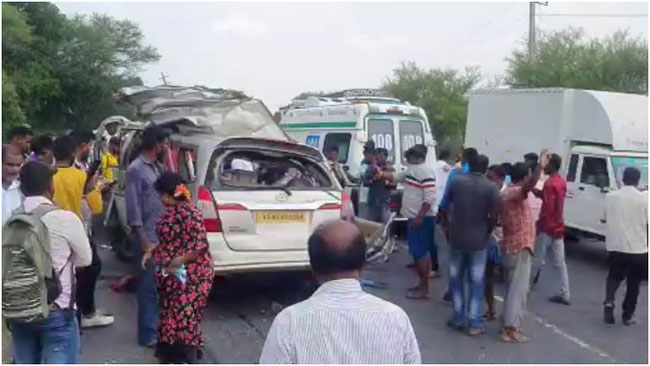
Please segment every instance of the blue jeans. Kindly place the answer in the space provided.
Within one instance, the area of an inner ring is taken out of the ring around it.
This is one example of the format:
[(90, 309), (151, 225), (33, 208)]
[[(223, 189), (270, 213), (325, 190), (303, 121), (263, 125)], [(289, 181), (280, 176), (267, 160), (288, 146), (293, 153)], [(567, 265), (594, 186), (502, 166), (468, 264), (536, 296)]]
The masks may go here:
[[(485, 270), (487, 255), (487, 249), (476, 251), (465, 251), (452, 249), (449, 258), (450, 284), (454, 311), (453, 321), (456, 326), (469, 326), (470, 329), (484, 329), (483, 314), (483, 309)], [(466, 297), (465, 282), (469, 287), (468, 292), (469, 298)], [(466, 275), (468, 281), (462, 281)], [(465, 316), (466, 309), (468, 320)]]
[(141, 264), (141, 251), (137, 250), (139, 254), (135, 256), (137, 264), (137, 285), (136, 289), (137, 301), (137, 321), (138, 325), (137, 334), (139, 345), (145, 346), (157, 339), (158, 313), (158, 298), (155, 280), (155, 265), (152, 259), (147, 263), (146, 270), (143, 270)]
[(50, 313), (49, 317), (42, 322), (29, 324), (13, 324), (9, 326), (12, 334), (15, 360), (15, 364), (37, 364), (41, 363), (52, 364), (77, 364), (80, 351), (80, 341), (79, 328), (76, 316), (69, 310), (57, 310)]

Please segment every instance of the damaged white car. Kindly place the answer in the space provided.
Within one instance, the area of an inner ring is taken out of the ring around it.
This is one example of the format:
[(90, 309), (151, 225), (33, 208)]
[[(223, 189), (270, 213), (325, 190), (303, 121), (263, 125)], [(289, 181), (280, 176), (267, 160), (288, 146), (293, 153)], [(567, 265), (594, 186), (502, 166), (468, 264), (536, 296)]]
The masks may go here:
[[(288, 138), (272, 119), (271, 114), (262, 102), (232, 91), (199, 87), (181, 87), (164, 86), (153, 88), (136, 87), (121, 89), (118, 99), (135, 106), (146, 123), (125, 125), (119, 132), (122, 142), (117, 186), (112, 198), (108, 217), (114, 219), (127, 232), (124, 196), (126, 170), (131, 161), (137, 157), (141, 133), (147, 125), (155, 124), (171, 131), (170, 148), (164, 156), (164, 169), (179, 173), (188, 184), (195, 202), (202, 212), (211, 252), (217, 274), (245, 272), (303, 270), (308, 269), (307, 239), (316, 226), (325, 221), (351, 213), (352, 207), (321, 152), (311, 147), (297, 143)], [(369, 250), (370, 260), (384, 260), (393, 248), (384, 226), (362, 221), (361, 225), (372, 244)]]

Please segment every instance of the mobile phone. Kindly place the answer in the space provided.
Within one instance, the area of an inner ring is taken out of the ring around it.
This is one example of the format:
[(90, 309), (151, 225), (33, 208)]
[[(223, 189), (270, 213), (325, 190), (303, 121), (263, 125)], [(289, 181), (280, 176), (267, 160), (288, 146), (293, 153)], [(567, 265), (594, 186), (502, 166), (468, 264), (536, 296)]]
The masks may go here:
[(89, 178), (94, 176), (97, 172), (99, 169), (101, 162), (100, 160), (97, 160), (93, 161), (87, 172), (87, 174)]

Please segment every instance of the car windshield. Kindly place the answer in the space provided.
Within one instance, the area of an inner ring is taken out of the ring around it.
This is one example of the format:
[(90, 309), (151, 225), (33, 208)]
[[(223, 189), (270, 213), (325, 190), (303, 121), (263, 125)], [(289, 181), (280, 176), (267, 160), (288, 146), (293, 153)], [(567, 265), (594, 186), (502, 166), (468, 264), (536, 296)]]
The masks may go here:
[(634, 167), (640, 170), (641, 174), (641, 179), (639, 185), (639, 189), (644, 190), (648, 190), (648, 159), (644, 157), (631, 157), (615, 156), (611, 158), (614, 169), (617, 183), (620, 188), (622, 185), (622, 179), (625, 168), (630, 167)]
[(314, 162), (298, 155), (289, 155), (281, 153), (254, 151), (237, 151), (228, 154), (222, 159), (214, 171), (219, 178), (213, 182), (213, 189), (222, 188), (257, 189), (288, 189), (292, 190), (334, 188), (333, 183), (326, 170)]

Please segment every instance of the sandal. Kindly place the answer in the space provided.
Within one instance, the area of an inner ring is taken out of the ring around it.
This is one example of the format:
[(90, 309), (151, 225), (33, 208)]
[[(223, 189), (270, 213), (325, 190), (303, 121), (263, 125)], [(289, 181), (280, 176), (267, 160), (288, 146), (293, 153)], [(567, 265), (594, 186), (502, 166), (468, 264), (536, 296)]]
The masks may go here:
[(506, 343), (527, 343), (530, 339), (522, 333), (514, 329), (505, 329), (501, 336), (501, 340)]
[(411, 290), (407, 291), (406, 299), (422, 300), (426, 300), (430, 299), (430, 295), (428, 294), (423, 294), (418, 288), (415, 290)]

